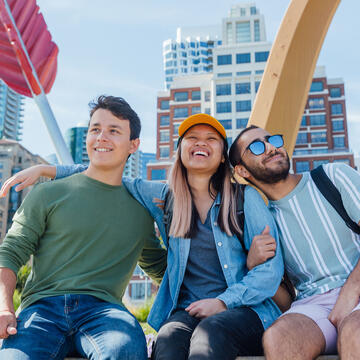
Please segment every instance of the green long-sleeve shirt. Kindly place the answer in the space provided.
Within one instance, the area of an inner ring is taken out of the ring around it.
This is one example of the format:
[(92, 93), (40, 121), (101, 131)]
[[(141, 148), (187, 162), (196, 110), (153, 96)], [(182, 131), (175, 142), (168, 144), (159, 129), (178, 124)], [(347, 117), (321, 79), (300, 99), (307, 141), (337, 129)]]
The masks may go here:
[(73, 293), (91, 295), (112, 303), (120, 303), (137, 262), (141, 265), (154, 280), (160, 281), (166, 267), (166, 252), (154, 234), (153, 220), (148, 213), (127, 191), (124, 186), (112, 186), (99, 182), (80, 173), (64, 179), (38, 185), (29, 193), (15, 215), (12, 226), (0, 247), (0, 267), (11, 268), (16, 274), (21, 265), (27, 262), (31, 254), (33, 254), (33, 268), (23, 292), (21, 308), (23, 308), (44, 297)]

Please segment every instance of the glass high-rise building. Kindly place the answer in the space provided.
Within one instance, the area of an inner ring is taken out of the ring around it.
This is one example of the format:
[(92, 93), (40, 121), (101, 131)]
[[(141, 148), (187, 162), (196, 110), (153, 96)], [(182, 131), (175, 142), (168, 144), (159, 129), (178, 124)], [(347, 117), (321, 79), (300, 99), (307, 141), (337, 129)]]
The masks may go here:
[(65, 135), (65, 140), (75, 164), (88, 164), (89, 160), (86, 149), (86, 142), (87, 126), (79, 125), (68, 129)]
[(24, 97), (8, 87), (1, 79), (0, 82), (0, 138), (3, 139), (4, 138), (13, 140), (20, 141), (21, 139), (22, 132), (21, 132), (23, 120)]

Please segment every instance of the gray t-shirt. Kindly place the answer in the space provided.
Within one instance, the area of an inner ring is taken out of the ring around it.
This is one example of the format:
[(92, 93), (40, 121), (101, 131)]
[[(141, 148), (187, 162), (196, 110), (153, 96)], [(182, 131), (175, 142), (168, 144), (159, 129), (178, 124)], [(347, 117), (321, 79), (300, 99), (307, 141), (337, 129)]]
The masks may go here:
[(190, 249), (184, 278), (181, 287), (178, 302), (177, 309), (184, 309), (195, 301), (207, 298), (215, 298), (226, 290), (227, 286), (226, 282), (217, 253), (214, 236), (211, 225), (210, 214), (210, 210), (204, 224), (198, 218), (197, 223), (198, 230), (195, 236), (191, 239)]

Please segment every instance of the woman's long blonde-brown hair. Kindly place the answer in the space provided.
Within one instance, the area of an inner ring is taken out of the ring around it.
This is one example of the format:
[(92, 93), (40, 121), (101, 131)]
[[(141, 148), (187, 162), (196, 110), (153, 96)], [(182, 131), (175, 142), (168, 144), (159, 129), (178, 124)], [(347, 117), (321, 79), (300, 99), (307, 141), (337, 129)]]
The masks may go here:
[[(187, 171), (181, 160), (181, 143), (182, 139), (181, 137), (175, 157), (175, 161), (170, 171), (168, 182), (173, 198), (173, 212), (169, 235), (176, 237), (190, 238), (194, 236), (197, 230), (196, 225), (197, 212), (192, 197), (191, 191), (187, 177)], [(209, 186), (209, 194), (214, 199), (219, 192), (221, 196), (221, 202), (217, 222), (221, 230), (231, 237), (234, 234), (242, 236), (242, 231), (238, 223), (236, 211), (237, 203), (237, 191), (241, 191), (238, 186), (236, 191), (231, 183), (231, 169), (227, 151), (227, 143), (225, 139), (223, 142), (223, 152), (224, 162), (221, 162), (217, 170), (210, 179)]]

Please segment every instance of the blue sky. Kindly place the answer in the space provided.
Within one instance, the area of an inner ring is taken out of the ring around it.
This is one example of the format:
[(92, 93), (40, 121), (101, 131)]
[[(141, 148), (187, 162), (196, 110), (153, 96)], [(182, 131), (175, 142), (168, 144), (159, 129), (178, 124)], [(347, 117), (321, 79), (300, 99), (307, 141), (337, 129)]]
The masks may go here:
[[(48, 98), (62, 132), (75, 125), (88, 121), (88, 102), (100, 94), (108, 94), (124, 97), (139, 114), (143, 126), (140, 149), (147, 152), (155, 152), (156, 120), (156, 92), (163, 89), (162, 41), (176, 36), (176, 27), (221, 24), (222, 18), (227, 17), (230, 7), (237, 2), (225, 0), (180, 0), (138, 0), (133, 2), (122, 0), (105, 0), (101, 2), (93, 0), (37, 0), (53, 38), (59, 47), (58, 71), (56, 80)], [(347, 109), (350, 138), (350, 147), (356, 152), (360, 152), (360, 102), (358, 101), (360, 92), (360, 75), (359, 68), (360, 60), (358, 18), (360, 11), (360, 3), (356, 0), (342, 0), (328, 32), (317, 64), (326, 66), (327, 77), (342, 77), (345, 82)], [(23, 145), (34, 153), (45, 156), (55, 152), (39, 112), (33, 100), (26, 101), (24, 116)], [(267, 37), (269, 41), (273, 41), (290, 0), (257, 0), (256, 5), (265, 17)]]

